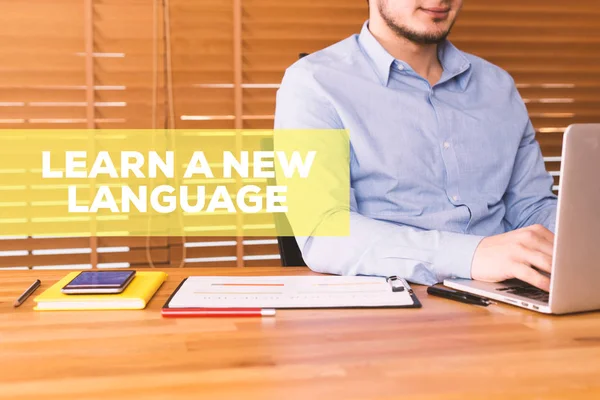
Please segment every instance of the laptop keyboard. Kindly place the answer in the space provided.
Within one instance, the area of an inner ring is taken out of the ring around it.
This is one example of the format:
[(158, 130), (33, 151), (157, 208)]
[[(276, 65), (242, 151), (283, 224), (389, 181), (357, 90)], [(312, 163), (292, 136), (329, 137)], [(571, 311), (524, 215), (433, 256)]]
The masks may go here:
[(506, 287), (495, 289), (502, 292), (513, 294), (532, 299), (542, 302), (549, 302), (549, 293), (531, 285), (529, 285), (523, 282), (513, 285), (512, 282)]

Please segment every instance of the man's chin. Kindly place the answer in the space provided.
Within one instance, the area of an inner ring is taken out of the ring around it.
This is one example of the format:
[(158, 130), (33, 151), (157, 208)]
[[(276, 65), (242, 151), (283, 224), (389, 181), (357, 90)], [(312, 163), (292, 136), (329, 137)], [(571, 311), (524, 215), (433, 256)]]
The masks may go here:
[(447, 37), (449, 33), (449, 29), (445, 27), (443, 28), (439, 26), (432, 24), (428, 24), (424, 29), (416, 31), (421, 37), (438, 38), (443, 39)]
[(433, 25), (430, 23), (420, 27), (424, 29), (412, 29), (408, 27), (394, 23), (394, 21), (382, 14), (382, 16), (387, 25), (400, 37), (402, 37), (416, 44), (427, 45), (434, 44), (438, 44), (444, 41), (448, 35), (450, 29), (440, 29), (440, 26)]
[(449, 33), (430, 32), (432, 33), (426, 32), (425, 33), (417, 34), (407, 37), (410, 40), (416, 43), (423, 44), (437, 44), (441, 43), (445, 41)]

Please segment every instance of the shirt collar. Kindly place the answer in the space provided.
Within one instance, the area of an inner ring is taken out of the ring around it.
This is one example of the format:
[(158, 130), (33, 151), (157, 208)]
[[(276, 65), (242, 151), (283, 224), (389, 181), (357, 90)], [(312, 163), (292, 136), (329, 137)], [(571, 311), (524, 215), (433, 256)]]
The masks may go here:
[[(394, 62), (401, 64), (405, 67), (405, 70), (410, 70), (410, 66), (401, 60), (397, 60), (390, 54), (384, 48), (371, 33), (368, 28), (368, 20), (363, 25), (358, 40), (361, 47), (368, 57), (382, 85), (387, 86), (389, 79), (391, 68)], [(438, 57), (444, 70), (438, 85), (455, 77), (461, 90), (465, 90), (467, 84), (471, 74), (471, 64), (465, 55), (453, 45), (450, 41), (446, 40), (438, 46)]]
[(461, 90), (464, 91), (472, 73), (471, 64), (467, 57), (449, 41), (447, 39), (438, 46), (438, 57), (443, 68), (443, 73), (438, 84), (440, 84), (456, 77), (457, 82)]
[(363, 25), (361, 32), (358, 39), (360, 46), (366, 54), (374, 69), (382, 85), (387, 86), (389, 78), (391, 66), (395, 59), (392, 55), (388, 53), (371, 33), (368, 28), (368, 19)]

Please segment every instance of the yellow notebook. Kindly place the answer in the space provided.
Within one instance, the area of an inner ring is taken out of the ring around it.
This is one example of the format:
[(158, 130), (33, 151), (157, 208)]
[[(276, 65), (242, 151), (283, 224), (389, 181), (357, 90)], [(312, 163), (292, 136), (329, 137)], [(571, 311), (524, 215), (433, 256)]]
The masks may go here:
[(80, 272), (73, 272), (69, 274), (35, 298), (33, 302), (37, 303), (33, 310), (106, 310), (143, 309), (158, 289), (166, 279), (167, 274), (161, 271), (141, 272), (137, 272), (134, 278), (125, 290), (119, 294), (81, 295), (69, 295), (61, 293), (61, 289), (76, 276)]

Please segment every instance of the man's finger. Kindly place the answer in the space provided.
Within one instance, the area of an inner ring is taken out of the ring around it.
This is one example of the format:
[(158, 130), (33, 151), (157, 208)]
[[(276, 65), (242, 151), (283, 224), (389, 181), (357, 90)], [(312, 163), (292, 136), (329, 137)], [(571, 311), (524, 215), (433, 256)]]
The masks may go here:
[(534, 225), (530, 227), (532, 230), (543, 238), (550, 243), (553, 244), (554, 242), (555, 235), (549, 230), (542, 225)]
[(547, 241), (540, 235), (534, 234), (524, 241), (526, 242), (522, 244), (528, 249), (539, 252), (551, 258), (553, 255), (553, 243)]
[(549, 292), (550, 288), (550, 279), (536, 271), (531, 267), (527, 265), (523, 264), (513, 264), (513, 273), (514, 277), (530, 284), (548, 292)]
[(552, 265), (552, 256), (540, 251), (535, 250), (528, 248), (523, 249), (519, 262), (520, 261), (526, 265), (532, 266), (546, 272), (551, 273)]

